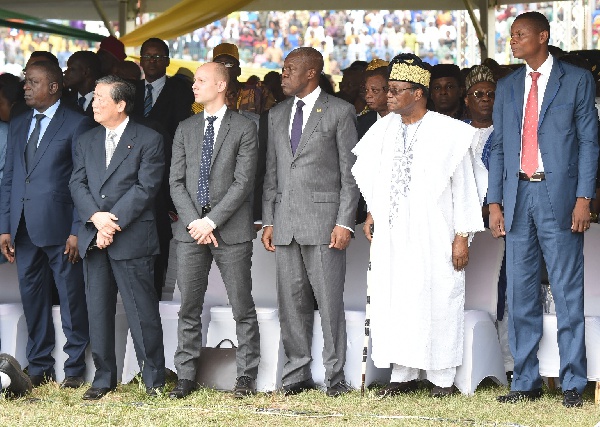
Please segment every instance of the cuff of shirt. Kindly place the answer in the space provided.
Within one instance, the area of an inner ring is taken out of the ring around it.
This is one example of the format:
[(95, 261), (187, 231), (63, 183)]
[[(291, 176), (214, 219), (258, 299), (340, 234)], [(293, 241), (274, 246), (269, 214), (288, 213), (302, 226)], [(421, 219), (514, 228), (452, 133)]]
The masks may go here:
[(269, 224), (263, 224), (262, 226), (262, 230), (263, 229), (267, 227), (273, 227), (273, 225)]
[(215, 223), (208, 217), (204, 217), (204, 218), (209, 224), (213, 229), (216, 229), (217, 227)]
[(335, 225), (346, 229), (352, 232), (353, 234), (354, 232), (354, 230), (352, 228), (339, 224), (337, 224)]

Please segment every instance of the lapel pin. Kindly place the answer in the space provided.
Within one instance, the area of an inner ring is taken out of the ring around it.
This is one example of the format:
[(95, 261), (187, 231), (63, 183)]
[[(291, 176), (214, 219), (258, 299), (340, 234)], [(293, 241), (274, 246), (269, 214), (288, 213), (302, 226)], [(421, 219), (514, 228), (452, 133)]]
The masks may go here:
[(131, 145), (128, 145), (127, 148), (130, 149), (131, 149)]
[(315, 111), (319, 113), (322, 111), (321, 108), (319, 108)]

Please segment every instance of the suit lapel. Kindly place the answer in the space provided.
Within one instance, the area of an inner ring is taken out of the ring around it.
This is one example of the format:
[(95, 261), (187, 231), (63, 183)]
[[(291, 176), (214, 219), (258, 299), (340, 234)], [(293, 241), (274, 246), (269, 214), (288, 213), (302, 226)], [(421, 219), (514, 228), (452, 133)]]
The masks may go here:
[(198, 128), (196, 129), (192, 128), (193, 132), (189, 139), (189, 143), (191, 151), (190, 155), (194, 160), (193, 164), (197, 164), (199, 170), (201, 162), (201, 156), (203, 147), (204, 129), (204, 111), (193, 117), (198, 117)]
[(305, 126), (297, 149), (294, 157), (297, 157), (303, 150), (309, 139), (319, 123), (326, 112), (327, 108), (327, 94), (324, 92), (322, 90), (314, 105), (313, 109), (310, 113), (308, 120)]
[(554, 58), (553, 61), (553, 65), (545, 91), (542, 104), (540, 111), (538, 122), (538, 130), (545, 116), (547, 109), (554, 99), (560, 87), (560, 79), (564, 73), (560, 61)]
[(210, 168), (212, 169), (212, 166), (218, 153), (224, 142), (230, 129), (231, 114), (235, 114), (231, 110), (227, 109), (225, 114), (222, 120), (216, 140), (214, 142)]
[(521, 125), (523, 118), (523, 105), (525, 85), (525, 66), (520, 69), (514, 73), (514, 81), (511, 87), (513, 98), (513, 105), (518, 125), (519, 123), (519, 129), (521, 129)]
[[(282, 137), (285, 147), (286, 153), (289, 153), (289, 156), (292, 157), (291, 145), (290, 132), (290, 120), (292, 109), (294, 106), (294, 99), (296, 99), (292, 97), (286, 101), (285, 108), (282, 109), (283, 116), (279, 118), (283, 124), (284, 133), (283, 133)], [(273, 117), (273, 121), (277, 121), (277, 117)], [(276, 128), (278, 123), (275, 123)]]
[(135, 144), (136, 132), (133, 126), (133, 122), (130, 119), (118, 143), (109, 165), (106, 170), (102, 184), (109, 178), (128, 155), (134, 147)]
[(17, 128), (14, 133), (17, 135), (18, 152), (23, 170), (27, 171), (25, 160), (25, 153), (28, 137), (28, 133), (33, 117), (33, 112), (31, 109), (28, 113), (23, 115), (23, 120), (14, 120), (15, 123), (18, 123)]
[(34, 156), (33, 165), (29, 170), (29, 172), (33, 171), (49, 146), (51, 141), (53, 140), (56, 134), (63, 124), (65, 119), (65, 114), (64, 107), (60, 104), (54, 115), (50, 121), (39, 144)]
[(91, 145), (90, 150), (92, 157), (91, 161), (95, 163), (94, 169), (98, 175), (98, 181), (102, 182), (105, 175), (106, 167), (106, 156), (105, 143), (107, 131), (103, 126), (98, 126), (96, 135), (91, 139), (92, 141)]

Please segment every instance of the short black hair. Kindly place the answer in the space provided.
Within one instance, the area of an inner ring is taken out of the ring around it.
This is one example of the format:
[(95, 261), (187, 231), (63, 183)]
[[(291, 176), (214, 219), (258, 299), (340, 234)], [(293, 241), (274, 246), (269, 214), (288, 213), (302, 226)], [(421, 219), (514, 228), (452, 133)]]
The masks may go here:
[(101, 62), (100, 59), (96, 53), (92, 51), (77, 51), (71, 55), (71, 59), (80, 61), (83, 65), (91, 70), (94, 81), (100, 77)]
[(106, 84), (111, 86), (110, 95), (113, 101), (116, 103), (123, 101), (126, 103), (125, 112), (128, 116), (132, 114), (134, 106), (135, 94), (135, 85), (121, 78), (114, 75), (108, 75), (97, 80), (95, 85), (102, 84)]
[(11, 105), (17, 102), (22, 100), (24, 95), (23, 82), (16, 76), (9, 73), (5, 73), (0, 75), (0, 91), (2, 94)]
[(44, 61), (48, 61), (53, 63), (57, 66), (59, 66), (59, 62), (56, 56), (50, 52), (48, 51), (33, 51), (30, 56), (30, 58), (44, 58)]
[(521, 14), (516, 17), (515, 21), (526, 19), (534, 25), (539, 32), (547, 31), (550, 37), (550, 25), (548, 20), (545, 15), (539, 12), (535, 11), (530, 11)]
[(387, 81), (389, 74), (387, 66), (383, 66), (385, 67), (380, 67), (370, 70), (366, 70), (364, 76), (365, 80), (370, 77), (377, 76), (382, 76)]
[(321, 53), (315, 49), (311, 47), (298, 47), (291, 51), (289, 55), (299, 56), (303, 63), (309, 68), (314, 68), (317, 74), (318, 75), (322, 73), (324, 66), (324, 62), (323, 57)]
[(140, 49), (140, 54), (144, 51), (144, 47), (148, 44), (156, 44), (163, 47), (165, 56), (170, 56), (170, 51), (168, 46), (162, 39), (154, 37), (153, 37), (144, 41)]
[(28, 65), (28, 69), (35, 67), (41, 68), (51, 84), (54, 82), (58, 83), (59, 88), (59, 92), (61, 92), (63, 88), (63, 73), (60, 67), (52, 61), (38, 61)]

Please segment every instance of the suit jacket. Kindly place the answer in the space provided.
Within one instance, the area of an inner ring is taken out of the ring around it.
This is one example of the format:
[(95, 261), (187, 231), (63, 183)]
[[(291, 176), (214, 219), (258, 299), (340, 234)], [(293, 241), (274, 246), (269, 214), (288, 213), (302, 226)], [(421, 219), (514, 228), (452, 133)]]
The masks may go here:
[(363, 115), (357, 117), (357, 126), (358, 140), (360, 140), (370, 128), (377, 120), (377, 112), (373, 111), (369, 111)]
[[(577, 197), (593, 197), (595, 193), (595, 180), (598, 163), (598, 118), (595, 106), (595, 83), (590, 72), (560, 61), (555, 57), (545, 92), (538, 119), (538, 141), (545, 172), (546, 184), (554, 216), (562, 230), (571, 228), (571, 216)], [(487, 203), (504, 203), (505, 229), (510, 231), (515, 209), (520, 166), (521, 139), (526, 66), (498, 81), (493, 115), (494, 133), (490, 157), (489, 180)]]
[(83, 222), (80, 229), (78, 247), (83, 257), (88, 247), (98, 232), (92, 222), (87, 222), (93, 214), (100, 211), (113, 213), (118, 219), (117, 223), (123, 229), (115, 234), (113, 243), (106, 249), (111, 258), (120, 260), (138, 258), (158, 254), (159, 247), (154, 210), (154, 200), (158, 192), (162, 181), (164, 168), (163, 138), (160, 134), (130, 119), (116, 148), (108, 168), (104, 165), (106, 161), (105, 147), (106, 129), (100, 125), (79, 137), (76, 150), (75, 165), (70, 183), (71, 194)]
[[(209, 192), (212, 209), (207, 216), (215, 223), (222, 239), (227, 245), (251, 241), (256, 235), (253, 228), (252, 200), (257, 161), (257, 127), (252, 121), (233, 111), (227, 110), (224, 116), (214, 143), (209, 179)], [(173, 151), (169, 183), (171, 191), (171, 196), (180, 218), (176, 224), (174, 236), (177, 240), (184, 242), (193, 242), (186, 227), (193, 221), (201, 217), (202, 210), (197, 200), (197, 195), (204, 130), (204, 111), (182, 122), (178, 128), (173, 143)]]
[(0, 233), (10, 233), (13, 241), (22, 215), (24, 215), (29, 235), (33, 243), (38, 246), (64, 245), (69, 235), (77, 235), (80, 223), (68, 186), (73, 166), (74, 146), (79, 135), (93, 127), (94, 123), (88, 118), (61, 103), (55, 113), (39, 143), (30, 172), (28, 172), (25, 163), (25, 148), (27, 144), (29, 130), (33, 114), (33, 109), (16, 117), (10, 122), (6, 162), (0, 192)]
[[(191, 106), (194, 101), (194, 96), (190, 84), (181, 79), (173, 77), (167, 77), (165, 84), (147, 118), (159, 122), (164, 126), (171, 137), (173, 137), (180, 122), (191, 116)], [(144, 100), (146, 91), (145, 84), (145, 80), (141, 80), (136, 83), (136, 93), (133, 115), (143, 117), (144, 113)]]
[(293, 238), (301, 245), (329, 244), (332, 230), (337, 224), (354, 229), (359, 191), (351, 171), (355, 158), (351, 151), (357, 142), (355, 109), (351, 104), (321, 91), (305, 126), (295, 156), (291, 150), (289, 129), (294, 97), (288, 99), (269, 110), (269, 120), (266, 174), (264, 180), (263, 205), (263, 225), (273, 225), (273, 240), (275, 245), (289, 245)]

